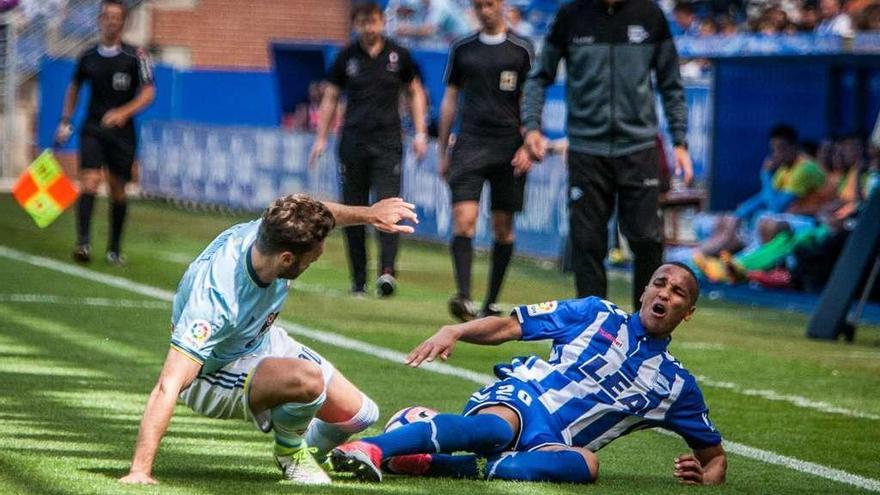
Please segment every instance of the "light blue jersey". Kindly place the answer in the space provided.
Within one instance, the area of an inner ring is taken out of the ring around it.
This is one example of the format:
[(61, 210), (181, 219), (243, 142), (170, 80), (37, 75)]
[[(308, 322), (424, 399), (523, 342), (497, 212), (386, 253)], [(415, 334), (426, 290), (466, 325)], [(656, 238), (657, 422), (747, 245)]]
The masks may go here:
[(171, 345), (203, 365), (201, 376), (211, 373), (238, 358), (255, 351), (263, 345), (267, 331), (273, 324), (287, 297), (290, 284), (290, 280), (278, 279), (268, 285), (259, 282), (251, 262), (250, 252), (262, 220), (256, 221), (235, 225), (222, 233), (190, 264), (179, 285), (173, 301)]
[[(522, 341), (552, 340), (552, 350), (548, 360), (533, 356), (515, 359), (513, 363), (496, 366), (496, 375), (528, 384), (536, 400), (558, 429), (559, 439), (542, 438), (534, 441), (563, 443), (598, 450), (614, 439), (640, 429), (662, 427), (680, 434), (692, 448), (702, 448), (721, 444), (721, 436), (707, 416), (709, 412), (695, 378), (666, 350), (671, 338), (655, 338), (646, 332), (637, 313), (628, 315), (611, 303), (595, 297), (576, 300), (556, 301), (514, 308), (514, 313), (522, 326)], [(472, 409), (483, 396), (474, 394)], [(514, 396), (514, 387), (507, 395)]]

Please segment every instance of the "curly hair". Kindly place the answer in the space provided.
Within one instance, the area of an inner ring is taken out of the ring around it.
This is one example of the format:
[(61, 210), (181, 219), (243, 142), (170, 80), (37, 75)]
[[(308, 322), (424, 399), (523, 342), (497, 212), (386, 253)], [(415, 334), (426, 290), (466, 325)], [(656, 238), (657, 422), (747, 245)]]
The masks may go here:
[(261, 253), (271, 254), (287, 251), (300, 255), (313, 249), (324, 240), (335, 226), (335, 219), (329, 209), (322, 203), (302, 194), (283, 196), (275, 200), (264, 212), (262, 216), (262, 223), (257, 234), (256, 247)]

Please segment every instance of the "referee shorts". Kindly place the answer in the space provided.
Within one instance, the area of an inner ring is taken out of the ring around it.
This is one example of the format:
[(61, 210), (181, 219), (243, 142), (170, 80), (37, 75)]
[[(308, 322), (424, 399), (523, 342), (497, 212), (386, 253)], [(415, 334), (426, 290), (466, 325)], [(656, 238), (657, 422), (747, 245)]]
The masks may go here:
[(517, 149), (523, 144), (520, 135), (497, 137), (485, 137), (462, 133), (458, 137), (450, 155), (448, 182), (452, 195), (452, 204), (464, 201), (479, 201), (485, 181), (490, 183), (491, 211), (520, 212), (523, 208), (526, 175), (515, 176), (511, 162)]
[(100, 169), (104, 166), (114, 176), (127, 182), (132, 179), (132, 170), (136, 152), (136, 135), (133, 127), (111, 131), (105, 130), (90, 132), (82, 132), (80, 139), (80, 169)]
[(291, 338), (281, 327), (273, 326), (266, 337), (266, 342), (253, 353), (241, 357), (227, 364), (218, 370), (199, 376), (185, 389), (179, 394), (179, 401), (185, 404), (198, 414), (217, 419), (237, 419), (253, 422), (262, 432), (271, 431), (271, 409), (254, 416), (250, 408), (249, 401), (249, 389), (253, 372), (262, 360), (268, 357), (277, 357), (306, 359), (315, 363), (321, 368), (324, 384), (326, 389), (336, 370), (329, 361), (315, 351)]

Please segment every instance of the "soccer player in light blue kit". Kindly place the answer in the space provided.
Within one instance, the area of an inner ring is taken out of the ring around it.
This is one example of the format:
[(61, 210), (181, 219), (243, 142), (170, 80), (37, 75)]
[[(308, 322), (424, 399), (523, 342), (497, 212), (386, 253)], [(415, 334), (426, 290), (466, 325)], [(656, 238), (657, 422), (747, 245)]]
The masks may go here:
[(274, 324), (288, 294), (291, 282), (323, 253), (324, 240), (334, 227), (368, 223), (385, 232), (410, 233), (414, 228), (399, 223), (405, 220), (418, 222), (412, 206), (399, 198), (388, 198), (368, 207), (350, 207), (294, 195), (277, 199), (264, 212), (261, 219), (233, 226), (221, 234), (191, 263), (181, 281), (173, 303), (171, 346), (157, 383), (150, 396), (141, 423), (130, 472), (119, 481), (126, 483), (155, 484), (151, 469), (162, 437), (170, 422), (175, 404), (179, 399), (197, 413), (213, 418), (250, 420), (264, 432), (275, 431), (275, 459), (285, 479), (305, 484), (328, 484), (331, 480), (318, 464), (333, 447), (345, 441), (353, 433), (365, 430), (379, 418), (376, 404), (352, 384), (321, 355), (289, 337), (285, 331)]
[[(708, 409), (693, 376), (667, 351), (673, 329), (693, 315), (698, 294), (697, 279), (687, 266), (675, 263), (662, 265), (654, 273), (641, 298), (641, 309), (630, 316), (609, 302), (595, 297), (560, 302), (554, 301), (515, 308), (510, 318), (490, 317), (442, 328), (407, 356), (409, 366), (419, 366), (424, 360), (448, 359), (459, 340), (491, 346), (514, 340), (552, 340), (550, 359), (528, 356), (494, 368), (499, 380), (472, 395), (462, 415), (438, 414), (428, 422), (411, 423), (382, 435), (344, 444), (331, 453), (335, 469), (351, 471), (364, 480), (381, 481), (381, 467), (398, 474), (583, 483), (596, 481), (599, 463), (595, 452), (617, 438), (640, 429), (662, 427), (681, 435), (693, 451), (676, 458), (674, 476), (686, 484), (723, 484), (726, 473), (726, 458), (720, 434), (708, 418)], [(470, 451), (478, 455), (447, 455), (457, 451)]]

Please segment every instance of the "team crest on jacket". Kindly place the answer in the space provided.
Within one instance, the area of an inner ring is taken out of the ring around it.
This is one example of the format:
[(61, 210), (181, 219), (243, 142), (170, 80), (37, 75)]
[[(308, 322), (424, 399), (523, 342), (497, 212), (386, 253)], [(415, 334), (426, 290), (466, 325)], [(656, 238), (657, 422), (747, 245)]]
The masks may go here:
[(643, 26), (639, 25), (627, 25), (627, 31), (628, 39), (630, 43), (641, 43), (648, 39), (649, 35)]

